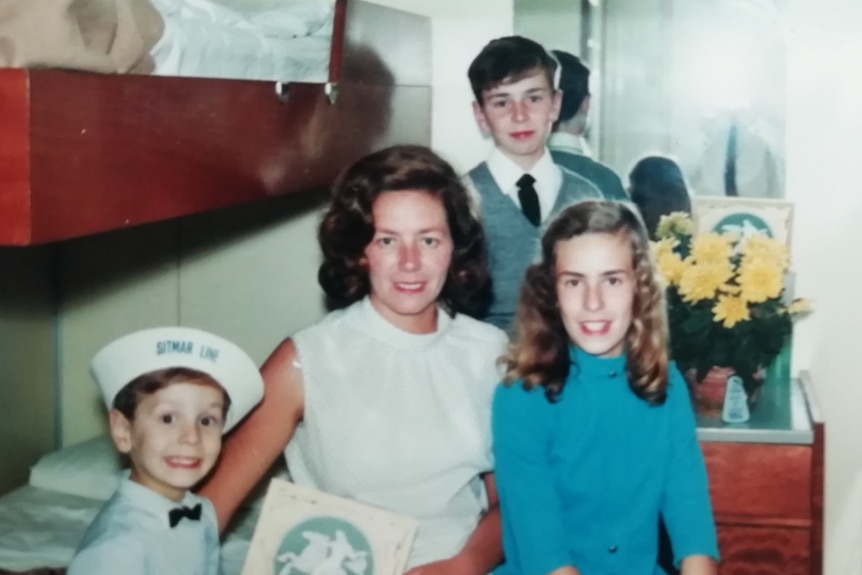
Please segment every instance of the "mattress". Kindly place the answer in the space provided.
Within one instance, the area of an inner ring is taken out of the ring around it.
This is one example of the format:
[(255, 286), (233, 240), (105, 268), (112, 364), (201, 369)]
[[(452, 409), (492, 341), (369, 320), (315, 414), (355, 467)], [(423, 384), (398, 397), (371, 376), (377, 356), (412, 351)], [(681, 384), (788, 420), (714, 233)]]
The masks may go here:
[[(23, 571), (46, 567), (60, 567), (68, 565), (84, 532), (103, 504), (103, 501), (26, 485), (0, 498), (0, 570)], [(222, 544), (222, 567), (224, 575), (240, 575), (260, 508), (248, 507), (237, 514)]]
[(329, 0), (310, 0), (283, 2), (260, 8), (228, 7), (209, 0), (150, 0), (163, 18), (164, 30), (160, 39), (150, 52), (155, 64), (154, 74), (161, 75), (287, 81), (321, 83), (327, 81), (333, 21), (333, 3)]
[(335, 6), (333, 0), (272, 0), (268, 1), (222, 0), (1, 0), (0, 8), (0, 67), (51, 67), (107, 73), (125, 73), (322, 83), (327, 81)]
[(300, 2), (284, 2), (261, 8), (246, 8), (228, 7), (209, 0), (150, 0), (163, 18), (165, 26), (161, 39), (150, 52), (156, 65), (154, 74), (170, 76), (197, 76), (211, 78), (234, 78), (253, 80), (290, 80), (296, 82), (326, 82), (329, 70), (329, 56), (332, 37), (333, 3), (325, 0), (308, 0)]

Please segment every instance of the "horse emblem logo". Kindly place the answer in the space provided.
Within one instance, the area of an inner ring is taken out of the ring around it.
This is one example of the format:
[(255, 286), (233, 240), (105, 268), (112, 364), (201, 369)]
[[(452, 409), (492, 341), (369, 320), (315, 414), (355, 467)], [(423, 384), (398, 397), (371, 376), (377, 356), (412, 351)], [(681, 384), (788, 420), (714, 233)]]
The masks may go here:
[(373, 555), (368, 539), (358, 527), (343, 519), (330, 516), (322, 516), (308, 519), (298, 524), (284, 534), (274, 558), (274, 572), (278, 575), (371, 575), (373, 571)]

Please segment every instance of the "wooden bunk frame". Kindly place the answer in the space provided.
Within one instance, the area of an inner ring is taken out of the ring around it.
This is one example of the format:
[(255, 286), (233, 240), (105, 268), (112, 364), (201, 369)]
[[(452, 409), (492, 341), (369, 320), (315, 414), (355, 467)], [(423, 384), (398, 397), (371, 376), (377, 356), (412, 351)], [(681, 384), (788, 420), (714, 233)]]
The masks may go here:
[(427, 18), (356, 0), (337, 0), (328, 84), (311, 84), (130, 75), (109, 75), (48, 69), (0, 69), (0, 245), (22, 246), (59, 240), (201, 212), (274, 196), (328, 187), (341, 170), (361, 156), (392, 143), (430, 144), (430, 23)]

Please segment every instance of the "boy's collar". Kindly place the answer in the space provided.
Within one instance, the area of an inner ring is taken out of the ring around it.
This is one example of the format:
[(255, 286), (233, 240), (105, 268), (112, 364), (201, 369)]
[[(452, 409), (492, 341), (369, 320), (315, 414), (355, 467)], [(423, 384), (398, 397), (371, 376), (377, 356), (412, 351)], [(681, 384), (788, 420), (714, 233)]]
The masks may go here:
[(199, 498), (187, 490), (181, 501), (177, 502), (167, 498), (143, 485), (130, 479), (130, 469), (122, 472), (122, 478), (117, 491), (126, 499), (132, 502), (135, 506), (162, 521), (166, 527), (170, 527), (168, 515), (171, 509), (183, 506), (191, 507), (200, 502)]
[(548, 147), (553, 150), (557, 150), (585, 156), (592, 156), (586, 140), (583, 136), (576, 135), (565, 132), (554, 132), (550, 134), (548, 141)]
[(528, 170), (524, 170), (495, 146), (491, 151), (486, 161), (489, 170), (496, 183), (506, 195), (516, 189), (516, 182), (525, 173), (531, 174), (536, 180), (540, 186), (554, 180), (554, 176), (558, 173), (559, 169), (554, 162), (547, 147), (545, 147), (542, 157)]

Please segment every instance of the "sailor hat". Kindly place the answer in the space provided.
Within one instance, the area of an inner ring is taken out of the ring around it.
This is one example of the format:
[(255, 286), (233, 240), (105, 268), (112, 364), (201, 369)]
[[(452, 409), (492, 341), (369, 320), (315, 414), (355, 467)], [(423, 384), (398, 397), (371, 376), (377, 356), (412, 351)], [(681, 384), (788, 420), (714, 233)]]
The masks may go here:
[(230, 399), (230, 406), (226, 414), (223, 432), (227, 432), (260, 402), (263, 396), (263, 380), (255, 363), (243, 350), (233, 343), (219, 336), (195, 328), (171, 326), (145, 329), (125, 335), (108, 344), (95, 354), (90, 365), (90, 371), (100, 390), (108, 410), (112, 408), (115, 397), (122, 388), (136, 378), (148, 372), (172, 368), (187, 368), (203, 372), (220, 384)]

